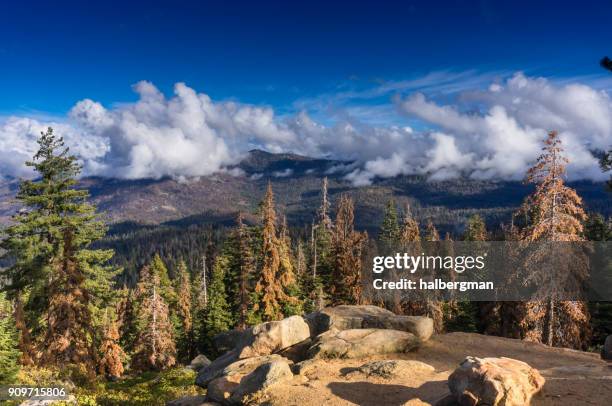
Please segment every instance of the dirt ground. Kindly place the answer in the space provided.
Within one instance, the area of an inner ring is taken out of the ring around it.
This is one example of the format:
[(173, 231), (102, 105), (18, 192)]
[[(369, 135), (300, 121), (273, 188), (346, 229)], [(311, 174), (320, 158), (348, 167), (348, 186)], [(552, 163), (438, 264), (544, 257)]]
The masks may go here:
[[(548, 347), (544, 345), (503, 338), (464, 333), (451, 333), (434, 337), (415, 352), (349, 360), (318, 360), (313, 369), (285, 384), (274, 387), (257, 403), (282, 406), (299, 405), (360, 405), (371, 406), (432, 405), (449, 392), (446, 381), (449, 375), (466, 356), (471, 355), (479, 357), (508, 357), (524, 361), (539, 370), (546, 379), (546, 383), (541, 393), (533, 399), (532, 405), (538, 406), (561, 405), (612, 405), (612, 365), (601, 360), (597, 354)], [(384, 359), (412, 359), (427, 363), (435, 368), (435, 372), (410, 374), (390, 379), (366, 376), (360, 373), (347, 374), (368, 361)]]

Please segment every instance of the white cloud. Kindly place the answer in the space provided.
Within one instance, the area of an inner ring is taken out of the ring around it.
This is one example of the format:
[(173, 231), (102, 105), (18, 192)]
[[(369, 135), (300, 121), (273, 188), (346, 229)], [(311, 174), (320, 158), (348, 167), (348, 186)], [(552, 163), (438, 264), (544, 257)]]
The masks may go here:
[[(455, 100), (453, 104), (441, 105), (419, 92), (396, 100), (395, 107), (400, 114), (393, 124), (367, 124), (347, 114), (327, 126), (315, 121), (305, 112), (279, 118), (270, 107), (215, 101), (182, 83), (175, 84), (173, 97), (166, 97), (150, 82), (140, 82), (133, 87), (139, 98), (136, 102), (108, 108), (90, 99), (84, 99), (74, 106), (66, 119), (50, 122), (24, 117), (7, 117), (0, 120), (0, 174), (26, 177), (32, 172), (22, 164), (35, 153), (38, 133), (52, 125), (82, 161), (86, 174), (124, 178), (137, 178), (171, 176), (178, 178), (205, 176), (231, 167), (251, 148), (262, 148), (272, 152), (290, 152), (317, 157), (326, 156), (355, 162), (330, 169), (330, 173), (348, 173), (347, 178), (359, 185), (369, 184), (376, 177), (391, 177), (402, 174), (425, 174), (434, 179), (447, 179), (461, 175), (477, 178), (521, 179), (528, 165), (540, 154), (541, 143), (549, 129), (559, 130), (572, 164), (569, 169), (572, 178), (604, 179), (589, 149), (608, 149), (612, 143), (612, 102), (606, 93), (581, 84), (555, 84), (540, 78), (530, 78), (518, 73), (503, 82), (485, 83), (474, 78), (474, 89), (466, 91), (466, 80), (456, 86), (449, 80), (436, 87), (434, 93), (446, 93), (445, 100)], [(431, 83), (429, 75), (423, 81), (386, 85), (392, 89), (406, 89)], [(453, 99), (447, 97), (456, 87), (458, 92)], [(397, 125), (407, 117), (411, 122)], [(393, 109), (384, 108), (385, 115)]]
[(289, 168), (287, 168), (281, 171), (275, 171), (271, 174), (275, 177), (290, 177), (293, 173), (294, 172), (293, 169)]
[[(442, 106), (428, 100), (421, 94), (415, 94), (398, 102), (399, 109), (408, 115), (422, 120), (452, 136), (457, 154), (464, 157), (471, 156), (470, 160), (462, 159), (458, 167), (451, 156), (442, 157), (439, 162), (443, 165), (437, 168), (431, 164), (427, 167), (435, 177), (437, 171), (453, 166), (475, 178), (521, 179), (528, 167), (540, 153), (542, 141), (549, 130), (558, 130), (570, 161), (569, 172), (570, 178), (604, 179), (605, 177), (597, 167), (597, 160), (590, 154), (590, 149), (607, 149), (612, 145), (612, 104), (607, 94), (580, 84), (557, 86), (542, 78), (531, 79), (518, 72), (503, 84), (496, 84), (485, 91), (470, 92), (463, 100), (480, 103), (485, 106), (485, 112), (481, 114), (460, 112), (461, 104), (453, 106)], [(436, 162), (438, 154), (430, 155), (430, 162)]]

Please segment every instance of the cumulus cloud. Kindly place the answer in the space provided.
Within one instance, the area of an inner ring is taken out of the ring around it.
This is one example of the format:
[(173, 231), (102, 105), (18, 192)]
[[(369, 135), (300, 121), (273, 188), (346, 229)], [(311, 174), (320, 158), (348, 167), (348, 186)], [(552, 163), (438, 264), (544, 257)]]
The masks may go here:
[[(604, 179), (597, 166), (597, 160), (592, 156), (591, 150), (609, 148), (612, 143), (612, 104), (608, 95), (581, 84), (557, 86), (542, 78), (531, 79), (518, 72), (503, 84), (491, 85), (487, 91), (469, 92), (463, 100), (479, 103), (484, 106), (484, 113), (467, 113), (458, 111), (460, 106), (442, 106), (428, 100), (421, 94), (415, 94), (398, 102), (399, 109), (406, 114), (420, 119), (440, 130), (448, 133), (454, 140), (455, 157), (459, 157), (459, 166), (447, 153), (446, 149), (440, 149), (439, 153), (432, 149), (427, 152), (431, 163), (438, 161), (442, 164), (446, 161), (473, 177), (482, 178), (519, 179), (540, 152), (542, 141), (548, 131), (557, 129), (565, 146), (567, 155), (571, 162), (569, 172), (571, 178)], [(424, 167), (435, 174), (440, 168), (429, 166)]]
[(171, 176), (181, 179), (209, 175), (222, 170), (241, 177), (241, 172), (229, 169), (251, 148), (260, 148), (273, 152), (292, 152), (311, 156), (341, 159), (351, 162), (328, 169), (330, 173), (344, 173), (355, 185), (367, 185), (377, 177), (384, 178), (405, 174), (423, 174), (435, 180), (466, 176), (482, 179), (521, 179), (529, 165), (538, 155), (547, 130), (559, 130), (571, 162), (570, 173), (571, 178), (603, 179), (591, 150), (609, 148), (612, 143), (612, 103), (606, 93), (581, 84), (557, 85), (541, 78), (530, 78), (518, 73), (503, 82), (495, 82), (488, 87), (465, 90), (464, 85), (451, 104), (443, 105), (421, 93), (413, 93), (394, 101), (399, 120), (405, 120), (407, 125), (367, 124), (347, 115), (327, 125), (317, 122), (305, 110), (289, 117), (278, 117), (272, 108), (231, 102), (217, 102), (182, 83), (175, 84), (173, 96), (167, 97), (149, 82), (139, 82), (133, 87), (138, 96), (137, 102), (108, 107), (87, 98), (76, 104), (65, 119), (50, 122), (24, 117), (7, 117), (0, 120), (0, 173), (12, 176), (27, 176), (32, 172), (22, 164), (36, 152), (36, 137), (49, 125), (53, 126), (82, 161), (85, 174), (132, 179)]

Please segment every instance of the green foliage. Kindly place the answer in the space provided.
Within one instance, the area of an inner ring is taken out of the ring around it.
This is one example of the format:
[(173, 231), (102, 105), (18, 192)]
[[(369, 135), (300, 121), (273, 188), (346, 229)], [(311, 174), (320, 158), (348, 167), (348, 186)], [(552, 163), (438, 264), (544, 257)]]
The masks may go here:
[(606, 222), (605, 218), (601, 214), (597, 213), (591, 213), (588, 217), (585, 226), (584, 234), (586, 239), (590, 241), (609, 241), (612, 237), (612, 228), (610, 222)]
[(95, 399), (95, 405), (102, 406), (161, 406), (172, 400), (185, 396), (202, 394), (202, 390), (194, 386), (195, 372), (184, 368), (176, 368), (157, 373), (153, 372), (144, 373), (135, 377), (131, 377), (115, 382), (103, 383), (95, 392), (85, 392), (76, 396), (80, 405), (83, 399)]
[(174, 335), (176, 338), (179, 359), (189, 362), (193, 355), (193, 329), (192, 310), (193, 306), (192, 302), (191, 285), (190, 275), (184, 262), (180, 261), (178, 269), (178, 275), (176, 284), (177, 302), (176, 313), (178, 317), (179, 323), (174, 326), (175, 330)]
[[(6, 252), (5, 257), (10, 258), (13, 264), (0, 274), (7, 283), (4, 289), (13, 297), (21, 294), (25, 299), (25, 322), (34, 339), (40, 342), (44, 339), (43, 354), (50, 361), (61, 355), (53, 353), (53, 343), (62, 335), (72, 343), (75, 337), (81, 337), (89, 348), (97, 337), (90, 337), (91, 332), (97, 330), (102, 310), (114, 297), (112, 279), (117, 273), (107, 264), (113, 255), (113, 250), (92, 249), (91, 244), (105, 236), (108, 227), (97, 216), (95, 207), (87, 202), (89, 195), (87, 191), (76, 187), (77, 179), (81, 169), (75, 156), (71, 155), (62, 138), (55, 136), (50, 127), (38, 140), (39, 148), (32, 161), (25, 163), (35, 171), (38, 177), (33, 180), (22, 180), (16, 197), (22, 208), (13, 218), (13, 224), (5, 230), (6, 237), (0, 245)], [(82, 324), (62, 331), (56, 330), (52, 334), (48, 331), (47, 320), (63, 320), (69, 306)]]
[(383, 220), (380, 229), (378, 238), (381, 245), (381, 251), (386, 252), (393, 251), (399, 244), (401, 233), (401, 229), (399, 224), (397, 208), (394, 200), (390, 199), (387, 203), (384, 211)]
[[(191, 396), (203, 394), (203, 390), (194, 385), (196, 372), (182, 367), (159, 372), (145, 372), (136, 376), (126, 376), (114, 382), (108, 382), (101, 378), (92, 382), (87, 386), (79, 386), (68, 391), (74, 395), (79, 406), (163, 406), (169, 401), (185, 396)], [(61, 371), (41, 368), (23, 368), (18, 377), (19, 382), (24, 385), (41, 386), (67, 386), (66, 378)], [(57, 406), (64, 406), (60, 401)]]
[(18, 360), (19, 362), (20, 352), (17, 347), (18, 339), (17, 331), (14, 326), (15, 322), (12, 316), (12, 311), (10, 302), (6, 299), (6, 295), (0, 292), (0, 385), (12, 383), (19, 369)]
[(477, 214), (473, 214), (469, 219), (464, 233), (463, 240), (466, 241), (487, 241), (487, 232), (485, 223), (481, 216)]
[(454, 304), (448, 303), (444, 303), (443, 310), (445, 317), (444, 324), (446, 332), (467, 332), (474, 333), (478, 332), (478, 327), (477, 323), (479, 310), (477, 302), (471, 302), (461, 301)]
[(155, 254), (150, 264), (150, 269), (151, 273), (159, 278), (160, 284), (160, 294), (166, 302), (172, 308), (176, 306), (177, 300), (177, 294), (172, 284), (167, 267), (159, 254)]
[(175, 347), (173, 326), (170, 322), (168, 306), (160, 292), (161, 284), (158, 273), (152, 272), (151, 268), (144, 266), (141, 272), (140, 280), (136, 288), (137, 318), (137, 333), (132, 360), (132, 367), (138, 370), (163, 370), (175, 365), (176, 347)]
[(204, 312), (204, 326), (205, 334), (203, 338), (205, 346), (208, 350), (209, 355), (214, 349), (212, 343), (212, 338), (217, 334), (231, 328), (233, 324), (233, 319), (227, 297), (225, 285), (225, 273), (228, 271), (229, 261), (228, 257), (222, 255), (217, 258), (213, 269), (212, 276), (208, 290), (208, 304)]

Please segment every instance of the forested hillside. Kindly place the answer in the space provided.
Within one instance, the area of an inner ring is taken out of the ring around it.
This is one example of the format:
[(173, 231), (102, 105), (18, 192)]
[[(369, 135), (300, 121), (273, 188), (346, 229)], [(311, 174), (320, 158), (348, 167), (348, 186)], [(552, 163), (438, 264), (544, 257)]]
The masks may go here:
[[(583, 350), (597, 350), (612, 331), (610, 304), (560, 300), (551, 292), (547, 302), (472, 302), (406, 299), (402, 296), (379, 296), (368, 289), (367, 276), (372, 256), (409, 250), (422, 241), (439, 244), (450, 253), (454, 241), (608, 241), (612, 233), (607, 213), (586, 212), (585, 208), (607, 207), (609, 197), (602, 184), (566, 184), (564, 151), (555, 131), (550, 133), (541, 156), (526, 175), (527, 186), (458, 180), (431, 184), (422, 179), (402, 178), (354, 189), (338, 178), (297, 174), (323, 162), (301, 157), (253, 153), (243, 166), (246, 174), (182, 183), (169, 180), (132, 182), (108, 181), (114, 193), (104, 192), (98, 180), (77, 181), (81, 167), (50, 128), (39, 140), (40, 150), (28, 164), (41, 176), (20, 182), (17, 197), (20, 209), (13, 217), (2, 240), (4, 270), (0, 311), (11, 323), (0, 323), (0, 336), (6, 360), (0, 370), (1, 382), (32, 379), (42, 372), (52, 379), (67, 379), (78, 384), (83, 397), (92, 396), (101, 404), (124, 403), (127, 390), (114, 387), (112, 383), (125, 374), (129, 379), (170, 370), (156, 379), (185, 380), (193, 376), (172, 369), (189, 362), (196, 354), (221, 355), (214, 339), (221, 333), (343, 304), (374, 304), (404, 315), (425, 315), (432, 319), (435, 332), (464, 331), (504, 336)], [(182, 200), (195, 189), (213, 184), (203, 196), (219, 205), (193, 216), (152, 224), (116, 221), (109, 230), (107, 210), (131, 213), (135, 203), (166, 208), (170, 199)], [(285, 171), (292, 164), (292, 175), (255, 180), (245, 171)], [(589, 278), (579, 261), (566, 261), (564, 266), (581, 284)], [(535, 276), (542, 272), (537, 252), (522, 266)], [(98, 395), (90, 382), (108, 386)], [(590, 197), (591, 206), (582, 204), (581, 190)], [(134, 404), (151, 402), (148, 394)], [(183, 393), (198, 392), (188, 384)], [(126, 206), (112, 206), (126, 198)], [(162, 199), (144, 202), (144, 196)], [(127, 198), (144, 192), (136, 201)]]

